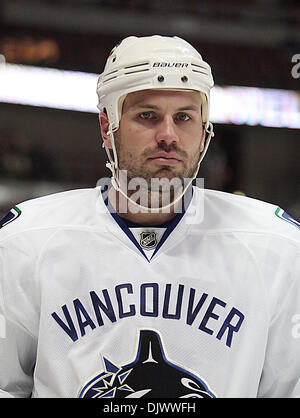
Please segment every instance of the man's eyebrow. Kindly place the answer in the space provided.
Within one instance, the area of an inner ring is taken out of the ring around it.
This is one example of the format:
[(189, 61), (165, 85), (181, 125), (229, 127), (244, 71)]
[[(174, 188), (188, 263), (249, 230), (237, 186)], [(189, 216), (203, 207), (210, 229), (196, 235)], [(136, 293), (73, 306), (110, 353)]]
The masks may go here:
[[(158, 106), (146, 103), (139, 103), (133, 106), (134, 108), (145, 109), (145, 108), (148, 109), (159, 110), (159, 108)], [(176, 109), (176, 111), (183, 111), (188, 110), (195, 111), (197, 112), (201, 110), (201, 106), (192, 105), (188, 104), (190, 105), (183, 106), (179, 108)]]
[(198, 112), (200, 109), (201, 111), (201, 104), (200, 106), (192, 105), (186, 105), (188, 106), (183, 106), (177, 109), (179, 111), (190, 110)]
[(134, 105), (133, 106), (133, 107), (137, 108), (141, 108), (145, 109), (143, 108), (158, 110), (159, 108), (158, 106), (145, 103), (138, 103)]

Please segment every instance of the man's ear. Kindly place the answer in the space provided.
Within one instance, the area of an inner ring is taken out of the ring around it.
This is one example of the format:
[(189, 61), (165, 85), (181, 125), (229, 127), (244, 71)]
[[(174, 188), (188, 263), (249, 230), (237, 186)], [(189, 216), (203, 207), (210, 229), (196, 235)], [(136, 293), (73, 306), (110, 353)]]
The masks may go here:
[(108, 136), (109, 126), (109, 122), (107, 114), (104, 112), (100, 112), (99, 117), (100, 126), (101, 134), (103, 141), (107, 148), (111, 149), (112, 147), (110, 136), (109, 134)]

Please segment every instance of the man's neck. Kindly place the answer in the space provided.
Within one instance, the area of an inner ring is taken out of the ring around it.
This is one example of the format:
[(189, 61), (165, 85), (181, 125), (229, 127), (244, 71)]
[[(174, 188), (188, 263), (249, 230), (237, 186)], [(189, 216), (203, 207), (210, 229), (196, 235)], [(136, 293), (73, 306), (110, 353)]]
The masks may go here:
[(167, 222), (172, 220), (177, 214), (183, 211), (184, 196), (177, 204), (164, 209), (160, 209), (159, 211), (153, 211), (147, 210), (141, 207), (137, 204), (131, 202), (118, 192), (111, 188), (108, 193), (108, 197), (111, 204), (116, 212), (123, 218), (128, 221), (133, 222), (137, 224), (153, 226), (163, 224)]

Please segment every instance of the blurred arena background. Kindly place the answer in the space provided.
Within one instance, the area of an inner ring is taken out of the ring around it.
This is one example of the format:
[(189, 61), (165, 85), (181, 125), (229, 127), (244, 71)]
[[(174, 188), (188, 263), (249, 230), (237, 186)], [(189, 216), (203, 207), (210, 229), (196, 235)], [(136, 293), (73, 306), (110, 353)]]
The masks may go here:
[[(18, 202), (46, 194), (74, 188), (94, 187), (98, 179), (110, 175), (105, 166), (106, 157), (101, 145), (96, 106), (96, 75), (102, 71), (107, 55), (116, 43), (126, 36), (158, 34), (183, 37), (194, 45), (212, 67), (217, 91), (212, 98), (212, 120), (215, 126), (215, 136), (198, 175), (204, 178), (206, 187), (249, 196), (278, 204), (298, 220), (300, 216), (300, 0), (32, 0), (0, 0), (0, 217)], [(72, 92), (68, 94), (63, 91), (73, 73)], [(65, 71), (40, 73), (36, 71), (50, 68)], [(85, 107), (87, 89), (92, 104), (90, 108)], [(88, 81), (85, 88), (79, 84), (81, 78)], [(71, 106), (63, 106), (64, 99), (69, 99)], [(48, 94), (53, 94), (51, 103), (45, 100)], [(60, 84), (56, 82), (55, 74), (59, 76)]]

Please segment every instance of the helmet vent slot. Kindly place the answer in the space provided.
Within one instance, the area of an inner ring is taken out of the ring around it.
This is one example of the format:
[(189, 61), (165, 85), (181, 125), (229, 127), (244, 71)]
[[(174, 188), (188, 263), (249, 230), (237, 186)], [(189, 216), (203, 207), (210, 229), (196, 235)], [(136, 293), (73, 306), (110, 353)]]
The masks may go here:
[[(126, 67), (116, 69), (106, 74), (102, 81), (104, 83), (105, 83), (111, 80), (118, 78), (122, 75), (122, 71), (124, 71), (123, 75), (125, 75), (142, 72), (151, 70), (150, 69), (149, 62), (141, 62), (143, 63), (138, 63), (133, 65), (125, 66)], [(126, 70), (130, 70), (131, 71), (126, 71)], [(147, 66), (147, 68), (144, 67)]]
[(130, 74), (143, 72), (148, 71), (149, 71), (148, 67), (147, 69), (141, 69), (134, 71), (125, 72), (124, 74), (126, 75)]
[[(191, 63), (193, 73), (194, 72), (195, 72), (203, 74), (208, 75), (207, 68), (203, 66), (197, 64)], [(195, 68), (192, 67), (197, 67)]]
[(128, 66), (124, 67), (124, 69), (127, 69), (134, 68), (142, 66), (149, 65), (149, 62), (143, 62), (145, 63), (141, 63)]
[(118, 72), (118, 70), (114, 70), (110, 72), (105, 75), (108, 76), (114, 73)]
[(103, 83), (105, 83), (109, 81), (118, 77), (119, 76), (113, 76), (109, 78), (106, 78), (104, 81), (103, 79)]
[(197, 70), (193, 69), (192, 70), (193, 72), (200, 73), (206, 75), (207, 75), (207, 72)]
[[(149, 62), (141, 62), (143, 63), (139, 63), (132, 65), (131, 65), (124, 67), (124, 70), (131, 70), (129, 71), (125, 71), (124, 73), (125, 75), (142, 72), (147, 71), (149, 71)], [(147, 68), (144, 67), (147, 66)]]

